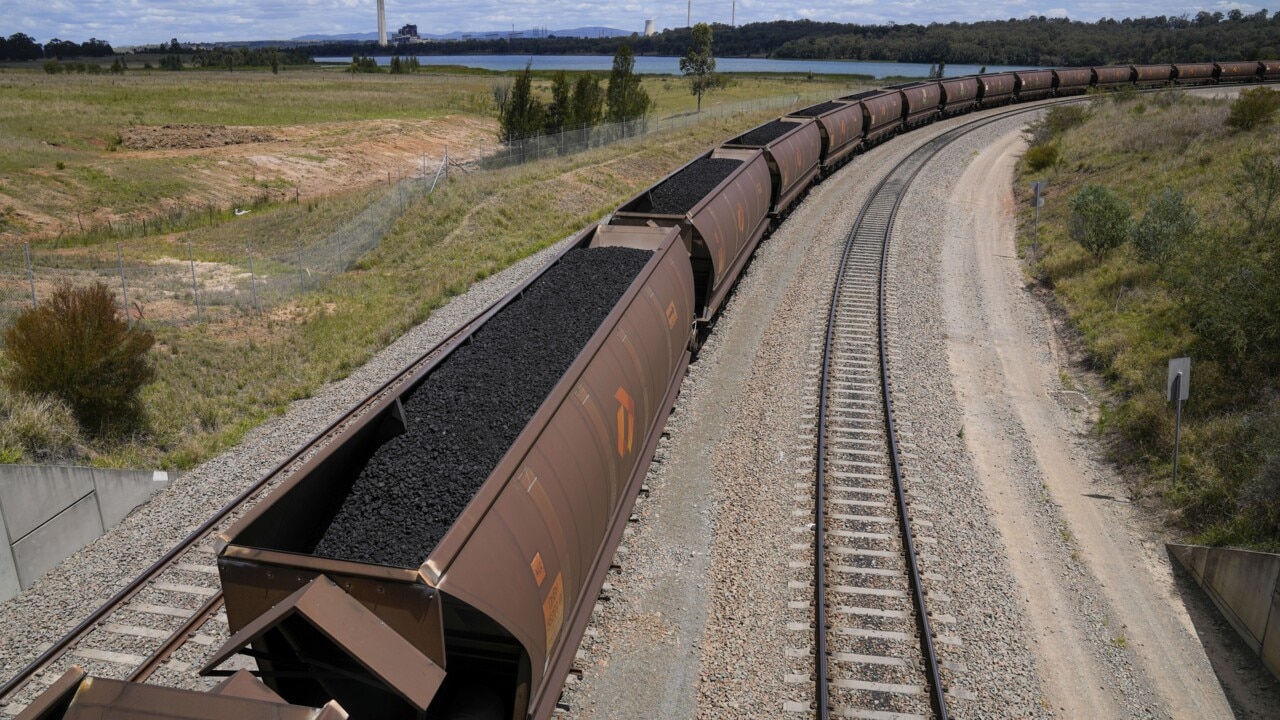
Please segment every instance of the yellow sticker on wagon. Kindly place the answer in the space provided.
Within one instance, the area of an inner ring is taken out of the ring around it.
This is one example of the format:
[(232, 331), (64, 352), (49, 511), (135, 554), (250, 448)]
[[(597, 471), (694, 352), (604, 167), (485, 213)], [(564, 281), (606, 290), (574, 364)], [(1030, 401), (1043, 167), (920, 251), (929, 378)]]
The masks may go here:
[(543, 602), (544, 620), (546, 631), (546, 647), (549, 656), (555, 640), (561, 628), (564, 617), (564, 594), (562, 573), (558, 573), (546, 598)]
[(539, 553), (536, 552), (531, 562), (531, 569), (532, 571), (538, 586), (541, 587), (545, 578), (546, 573), (543, 561)]

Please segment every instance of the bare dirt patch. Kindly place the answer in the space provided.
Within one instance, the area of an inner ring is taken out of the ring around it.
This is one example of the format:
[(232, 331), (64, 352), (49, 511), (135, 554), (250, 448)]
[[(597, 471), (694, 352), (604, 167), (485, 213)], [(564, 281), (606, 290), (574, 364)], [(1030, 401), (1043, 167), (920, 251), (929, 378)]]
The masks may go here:
[(452, 162), (466, 163), (484, 157), (497, 149), (496, 122), (487, 118), (451, 116), (419, 120), (378, 120), (320, 123), (275, 127), (267, 134), (263, 128), (225, 128), (229, 131), (239, 130), (258, 139), (213, 145), (175, 144), (118, 154), (121, 158), (184, 159), (198, 168), (197, 178), (217, 197), (242, 197), (245, 190), (285, 198), (321, 196), (339, 191), (371, 186), (402, 178), (434, 173), (446, 153)]
[(130, 126), (119, 130), (122, 146), (132, 150), (176, 149), (195, 149), (221, 147), (231, 145), (272, 141), (276, 138), (272, 133), (260, 128), (193, 124), (177, 124), (158, 126)]
[[(459, 115), (425, 119), (344, 121), (273, 127), (198, 125), (135, 126), (121, 130), (122, 150), (102, 153), (84, 165), (101, 175), (137, 178), (154, 165), (158, 177), (172, 176), (174, 166), (181, 167), (181, 187), (172, 195), (151, 200), (141, 208), (131, 194), (104, 198), (102, 193), (63, 172), (50, 169), (30, 172), (57, 178), (38, 199), (7, 191), (7, 180), (0, 176), (0, 206), (5, 214), (0, 224), (0, 240), (23, 240), (54, 237), (112, 223), (140, 223), (144, 218), (165, 216), (176, 212), (235, 207), (260, 201), (302, 201), (355, 190), (376, 188), (397, 180), (435, 175), (446, 153), (451, 163), (469, 163), (497, 151), (497, 122), (489, 118)], [(91, 208), (84, 198), (95, 196)]]
[(1231, 710), (1199, 640), (1188, 629), (1187, 611), (1171, 589), (1169, 562), (1141, 532), (1142, 521), (1128, 502), (1124, 484), (1107, 466), (1094, 460), (1087, 421), (1057, 400), (1062, 388), (1059, 345), (1042, 310), (1025, 291), (1014, 254), (1014, 204), (1009, 181), (1025, 142), (1017, 132), (1006, 135), (977, 156), (953, 191), (947, 239), (943, 253), (948, 335), (953, 379), (965, 416), (965, 440), (1009, 550), (1012, 568), (1025, 590), (1050, 701), (1068, 717), (1231, 717)]

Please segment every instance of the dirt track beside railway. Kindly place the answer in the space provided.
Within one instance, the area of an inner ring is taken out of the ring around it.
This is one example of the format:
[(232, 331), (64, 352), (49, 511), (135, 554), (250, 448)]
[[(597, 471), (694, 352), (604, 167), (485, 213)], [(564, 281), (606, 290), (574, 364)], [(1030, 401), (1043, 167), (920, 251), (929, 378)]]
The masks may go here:
[(942, 253), (942, 299), (952, 380), (963, 417), (965, 443), (1021, 587), (1050, 706), (1063, 717), (1165, 716), (1175, 718), (1231, 718), (1234, 714), (1175, 585), (1169, 558), (1136, 507), (1130, 504), (1125, 483), (1102, 461), (1092, 429), (1094, 401), (1071, 380), (1070, 361), (1044, 308), (1026, 291), (1015, 249), (1014, 200), (1010, 189), (1016, 163), (1026, 144), (1019, 132), (1002, 135), (975, 156), (946, 198), (946, 220), (937, 231)]

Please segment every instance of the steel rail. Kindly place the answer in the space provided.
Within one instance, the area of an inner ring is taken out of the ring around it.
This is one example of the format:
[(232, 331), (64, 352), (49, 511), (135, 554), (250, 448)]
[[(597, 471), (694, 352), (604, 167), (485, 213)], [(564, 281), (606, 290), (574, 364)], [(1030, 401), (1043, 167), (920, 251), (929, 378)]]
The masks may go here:
[(827, 407), (828, 386), (839, 299), (855, 237), (864, 224), (871, 209), (893, 180), (891, 210), (881, 230), (881, 258), (877, 282), (877, 329), (880, 364), (881, 390), (892, 479), (894, 485), (910, 585), (919, 629), (933, 709), (937, 720), (948, 720), (945, 696), (920, 576), (899, 458), (888, 363), (886, 316), (887, 291), (885, 277), (888, 272), (890, 238), (897, 213), (911, 184), (924, 167), (944, 148), (964, 135), (996, 122), (1021, 114), (1039, 111), (1048, 106), (1082, 101), (1074, 97), (1040, 102), (971, 121), (932, 138), (897, 163), (881, 178), (864, 203), (846, 239), (833, 289), (825, 339), (818, 400), (815, 511), (815, 610), (816, 718), (829, 720), (829, 669), (826, 632), (825, 483)]
[[(51, 665), (93, 631), (104, 618), (125, 605), (216, 527), (265, 490), (292, 465), (305, 460), (312, 452), (321, 452), (346, 432), (350, 425), (376, 406), (379, 401), (404, 383), (411, 381), (419, 370), (427, 365), (455, 339), (474, 330), (477, 322), (509, 295), (521, 291), (530, 280), (526, 281), (457, 327), (434, 346), (367, 395), (356, 407), (337, 418), (302, 444), (284, 460), (229, 501), (73, 628), (40, 654), (0, 687), (0, 704), (5, 704), (39, 672)], [(186, 637), (221, 608), (223, 594), (220, 588), (215, 595), (209, 598), (137, 668), (129, 675), (130, 679), (145, 679), (174, 651), (184, 644)]]

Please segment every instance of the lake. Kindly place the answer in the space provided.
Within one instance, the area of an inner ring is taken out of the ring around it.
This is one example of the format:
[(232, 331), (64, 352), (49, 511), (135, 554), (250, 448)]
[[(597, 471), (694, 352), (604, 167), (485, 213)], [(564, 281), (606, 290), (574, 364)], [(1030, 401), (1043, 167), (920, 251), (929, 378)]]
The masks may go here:
[[(929, 64), (827, 60), (790, 60), (747, 58), (717, 58), (716, 71), (734, 73), (778, 73), (857, 74), (882, 78), (891, 76), (926, 77), (930, 69)], [(502, 55), (431, 55), (417, 57), (422, 65), (453, 65), (498, 71), (521, 70), (531, 59), (535, 70), (608, 71), (612, 66), (612, 56)], [(636, 56), (636, 73), (679, 75), (679, 57)], [(976, 65), (946, 65), (946, 75), (951, 76), (977, 74), (981, 68)], [(1024, 69), (1029, 66), (987, 66), (988, 73)], [(349, 63), (349, 58), (324, 57), (315, 59), (320, 62)], [(391, 57), (376, 57), (378, 65), (389, 65)]]

